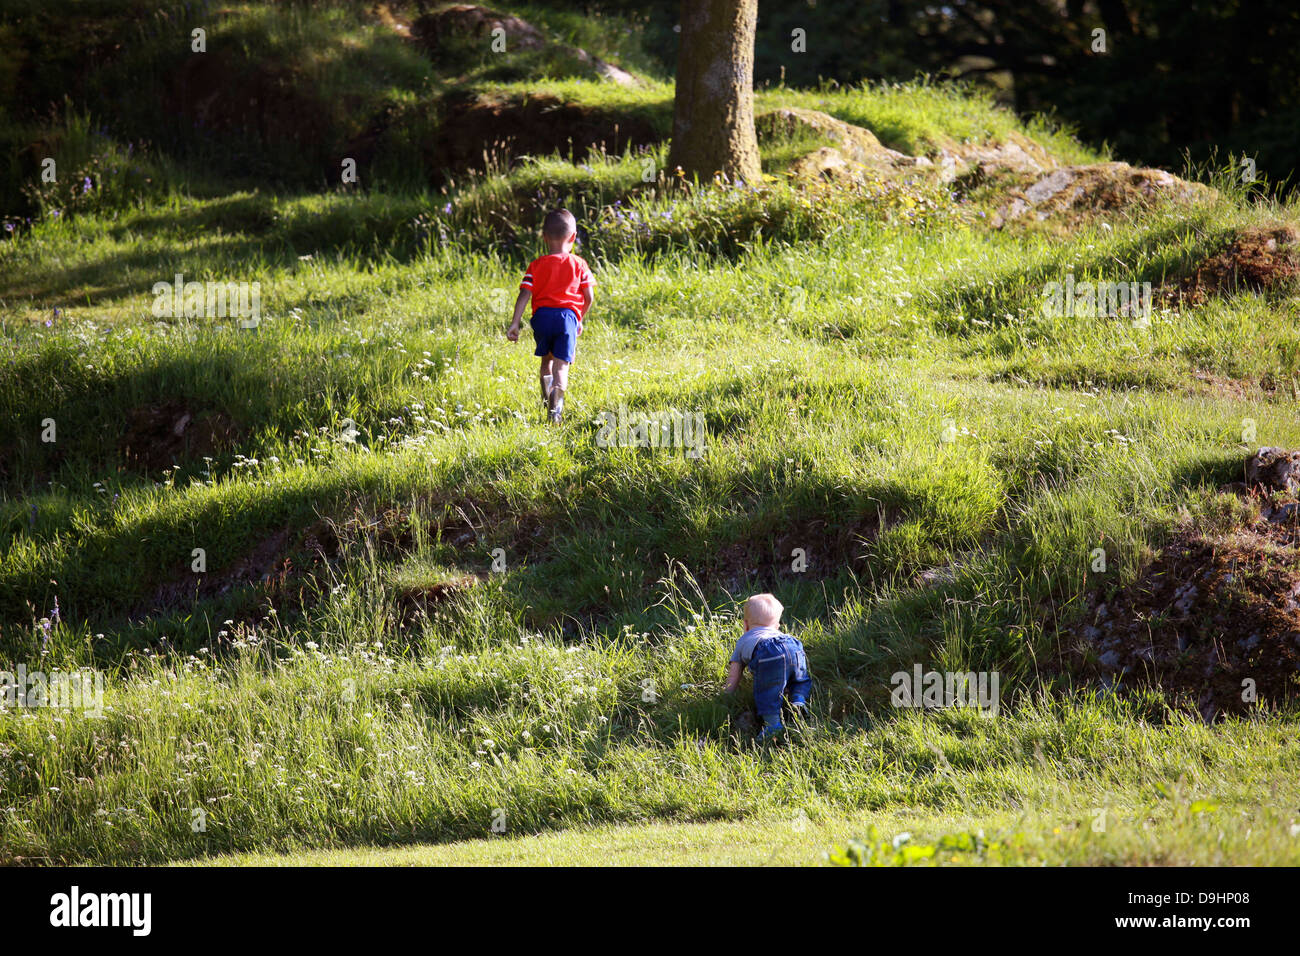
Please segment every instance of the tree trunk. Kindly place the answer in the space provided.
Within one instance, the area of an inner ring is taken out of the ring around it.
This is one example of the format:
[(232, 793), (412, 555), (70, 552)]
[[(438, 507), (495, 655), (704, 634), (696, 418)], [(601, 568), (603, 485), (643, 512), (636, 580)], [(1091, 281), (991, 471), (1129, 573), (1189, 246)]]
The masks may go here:
[(681, 167), (687, 175), (707, 180), (720, 171), (730, 179), (756, 183), (762, 175), (753, 114), (753, 72), (757, 0), (683, 0), (680, 15), (681, 32), (676, 84), (673, 128), (669, 167)]

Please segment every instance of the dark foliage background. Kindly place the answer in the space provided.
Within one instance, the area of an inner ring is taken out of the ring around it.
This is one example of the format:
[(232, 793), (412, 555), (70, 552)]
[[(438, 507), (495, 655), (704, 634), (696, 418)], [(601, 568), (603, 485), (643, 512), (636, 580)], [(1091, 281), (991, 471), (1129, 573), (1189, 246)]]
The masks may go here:
[[(939, 5), (921, 0), (760, 0), (755, 81), (804, 86), (913, 79), (918, 73), (986, 86), (1016, 111), (1054, 114), (1092, 145), (1109, 144), (1118, 159), (1182, 171), (1187, 162), (1221, 167), (1252, 159), (1260, 177), (1290, 186), (1300, 153), (1300, 4), (1287, 0), (961, 0)], [(218, 20), (225, 8), (212, 0), (4, 0), (0, 16), (0, 214), (32, 215), (40, 202), (17, 191), (33, 175), (33, 157), (49, 151), (44, 130), (67, 127), (69, 109), (89, 117), (84, 173), (93, 180), (110, 168), (131, 168), (144, 189), (157, 179), (139, 157), (199, 155), (207, 168), (243, 171), (262, 182), (294, 172), (296, 185), (319, 184), (339, 145), (319, 131), (305, 130), (295, 139), (273, 135), (287, 124), (264, 107), (256, 150), (233, 155), (214, 125), (176, 119), (209, 94), (191, 69), (182, 27)], [(283, 108), (295, 129), (308, 115), (339, 128), (368, 104), (349, 101), (351, 78), (289, 76), (262, 36), (239, 37), (239, 56), (221, 59), (229, 87), (249, 101), (281, 101), (287, 89), (306, 102), (285, 101)], [(590, 21), (588, 32), (605, 30), (600, 17), (615, 16), (622, 49), (638, 50), (636, 66), (671, 75), (675, 65), (680, 0), (538, 0), (509, 6), (526, 16), (545, 9)], [(418, 0), (377, 4), (364, 0), (280, 0), (283, 9), (392, 8), (410, 19), (443, 4)], [(370, 77), (378, 69), (400, 87), (403, 66), (380, 51), (358, 51), (344, 69)], [(110, 137), (120, 145), (120, 158), (94, 143)], [(1096, 49), (1096, 31), (1104, 31), (1105, 52)], [(793, 49), (798, 30), (804, 50)]]
[[(1260, 172), (1276, 182), (1290, 177), (1300, 154), (1300, 4), (1285, 0), (961, 0), (942, 5), (918, 0), (796, 0), (782, 3), (760, 0), (755, 79), (804, 87), (826, 79), (841, 83), (912, 78), (918, 72), (992, 85), (1015, 110), (1053, 113), (1074, 126), (1086, 141), (1111, 144), (1119, 159), (1180, 169), (1185, 161), (1226, 163), (1229, 155), (1253, 157)], [(675, 56), (673, 25), (679, 10), (678, 0), (604, 0), (587, 6), (641, 17), (648, 46), (669, 69)], [(806, 53), (792, 52), (792, 30), (806, 30)], [(1094, 52), (1094, 30), (1105, 30), (1106, 52)]]

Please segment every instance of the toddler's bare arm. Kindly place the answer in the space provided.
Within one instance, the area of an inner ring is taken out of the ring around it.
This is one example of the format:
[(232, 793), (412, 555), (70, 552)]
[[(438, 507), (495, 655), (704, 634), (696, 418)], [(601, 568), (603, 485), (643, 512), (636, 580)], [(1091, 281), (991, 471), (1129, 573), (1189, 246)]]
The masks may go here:
[(513, 314), (512, 323), (507, 332), (507, 338), (511, 341), (517, 341), (521, 324), (522, 315), (525, 307), (530, 297), (530, 291), (526, 289), (521, 289), (517, 297)]
[(738, 662), (730, 662), (728, 666), (726, 685), (724, 689), (726, 693), (731, 693), (735, 691), (740, 682), (743, 670), (743, 665)]

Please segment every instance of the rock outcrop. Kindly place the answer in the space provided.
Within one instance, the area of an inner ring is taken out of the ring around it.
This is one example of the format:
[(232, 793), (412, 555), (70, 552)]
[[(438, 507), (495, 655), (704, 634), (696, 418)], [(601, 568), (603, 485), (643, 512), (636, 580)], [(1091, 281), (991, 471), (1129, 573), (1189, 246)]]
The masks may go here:
[(1188, 204), (1212, 196), (1213, 192), (1209, 187), (1186, 181), (1163, 170), (1135, 167), (1118, 161), (1100, 164), (1065, 166), (1044, 175), (1025, 188), (1011, 190), (1006, 202), (999, 210), (994, 226), (1018, 219), (1046, 220), (1050, 217), (1078, 218), (1091, 214), (1113, 211), (1166, 199)]
[(949, 184), (961, 180), (992, 184), (1004, 198), (991, 223), (997, 228), (1015, 220), (1040, 221), (1050, 218), (1077, 221), (1086, 217), (1166, 198), (1189, 203), (1212, 196), (1214, 191), (1161, 170), (1135, 167), (1119, 162), (1062, 166), (1045, 148), (1016, 131), (996, 140), (940, 148), (934, 156), (911, 156), (883, 145), (873, 132), (816, 110), (789, 107), (768, 111), (755, 120), (760, 141), (821, 141), (825, 143), (792, 162), (787, 173), (797, 183), (824, 181), (841, 182), (885, 179), (922, 172)]

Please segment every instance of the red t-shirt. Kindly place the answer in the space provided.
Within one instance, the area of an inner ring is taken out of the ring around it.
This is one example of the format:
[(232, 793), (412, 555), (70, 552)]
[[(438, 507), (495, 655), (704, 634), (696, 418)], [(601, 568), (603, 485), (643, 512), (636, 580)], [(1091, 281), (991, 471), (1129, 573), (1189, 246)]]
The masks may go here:
[(533, 312), (542, 307), (571, 308), (582, 320), (584, 304), (581, 290), (585, 287), (595, 287), (595, 281), (587, 264), (582, 258), (571, 253), (555, 253), (538, 258), (531, 263), (519, 287), (530, 291)]

